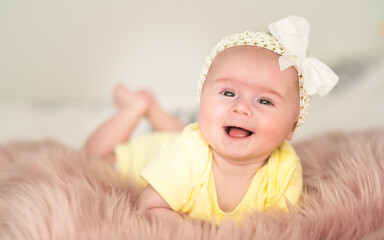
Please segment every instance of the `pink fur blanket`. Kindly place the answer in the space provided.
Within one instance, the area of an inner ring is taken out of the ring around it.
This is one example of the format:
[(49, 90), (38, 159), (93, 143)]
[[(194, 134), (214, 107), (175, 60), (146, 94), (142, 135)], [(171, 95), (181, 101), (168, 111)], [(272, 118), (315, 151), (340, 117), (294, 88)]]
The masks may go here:
[(295, 147), (302, 160), (305, 185), (301, 208), (288, 214), (279, 213), (253, 213), (241, 226), (228, 220), (218, 227), (210, 224), (186, 218), (178, 222), (149, 221), (134, 206), (138, 192), (134, 185), (120, 179), (109, 165), (101, 159), (92, 158), (79, 151), (72, 150), (56, 142), (51, 141), (15, 143), (0, 145), (0, 239), (384, 239), (384, 129), (358, 133), (326, 135), (296, 144)]

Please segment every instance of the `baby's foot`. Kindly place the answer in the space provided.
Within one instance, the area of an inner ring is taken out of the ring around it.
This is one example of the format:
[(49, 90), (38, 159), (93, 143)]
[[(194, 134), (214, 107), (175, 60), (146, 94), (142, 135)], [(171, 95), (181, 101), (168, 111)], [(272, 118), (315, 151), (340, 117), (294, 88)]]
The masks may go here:
[(129, 89), (122, 84), (117, 84), (114, 90), (114, 100), (116, 105), (119, 110), (128, 110), (132, 111), (134, 110), (140, 114), (144, 114), (147, 112), (148, 108), (148, 103), (147, 99), (140, 94), (140, 92), (133, 91)]
[(153, 108), (155, 108), (159, 106), (156, 99), (151, 91), (144, 89), (140, 90), (136, 93), (138, 94), (143, 98), (146, 100), (147, 104), (147, 113), (149, 114)]

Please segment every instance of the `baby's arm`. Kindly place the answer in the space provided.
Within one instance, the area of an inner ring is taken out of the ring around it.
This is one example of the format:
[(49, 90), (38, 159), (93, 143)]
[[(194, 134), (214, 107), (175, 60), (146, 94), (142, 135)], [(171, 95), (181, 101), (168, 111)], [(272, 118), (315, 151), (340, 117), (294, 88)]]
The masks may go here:
[(138, 207), (144, 209), (146, 214), (150, 217), (159, 218), (163, 220), (170, 220), (172, 221), (180, 219), (181, 217), (179, 214), (172, 210), (170, 206), (168, 204), (154, 188), (149, 184), (144, 188), (144, 189), (140, 196), (138, 200)]

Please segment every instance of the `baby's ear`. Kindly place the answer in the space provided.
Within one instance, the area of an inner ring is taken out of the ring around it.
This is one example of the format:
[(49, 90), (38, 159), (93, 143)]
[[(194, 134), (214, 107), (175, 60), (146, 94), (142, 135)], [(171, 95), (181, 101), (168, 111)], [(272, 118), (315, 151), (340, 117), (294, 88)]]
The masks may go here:
[(290, 141), (291, 140), (292, 140), (294, 133), (295, 133), (298, 121), (296, 121), (293, 125), (291, 129), (286, 138), (286, 140)]

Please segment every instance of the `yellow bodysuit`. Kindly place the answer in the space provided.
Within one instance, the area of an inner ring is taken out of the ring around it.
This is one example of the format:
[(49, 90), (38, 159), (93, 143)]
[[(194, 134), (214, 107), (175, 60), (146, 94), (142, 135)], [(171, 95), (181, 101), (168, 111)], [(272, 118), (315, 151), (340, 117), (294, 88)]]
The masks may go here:
[(298, 205), (302, 190), (302, 169), (299, 159), (291, 145), (284, 141), (278, 148), (273, 151), (265, 165), (257, 171), (244, 197), (235, 209), (230, 212), (225, 212), (220, 209), (217, 198), (212, 168), (212, 154), (209, 146), (201, 134), (197, 122), (186, 127), (181, 134), (150, 134), (125, 145), (118, 146), (115, 151), (119, 170), (122, 175), (135, 178), (141, 186), (145, 186), (148, 182), (158, 192), (174, 211), (186, 214), (193, 218), (210, 221), (214, 218), (217, 224), (226, 217), (241, 221), (243, 215), (252, 211), (264, 211), (270, 208), (277, 207), (281, 209), (287, 209), (286, 200), (293, 205)]

